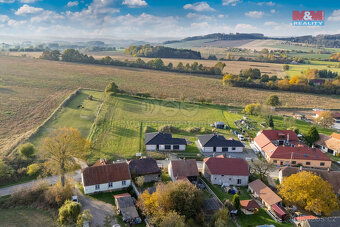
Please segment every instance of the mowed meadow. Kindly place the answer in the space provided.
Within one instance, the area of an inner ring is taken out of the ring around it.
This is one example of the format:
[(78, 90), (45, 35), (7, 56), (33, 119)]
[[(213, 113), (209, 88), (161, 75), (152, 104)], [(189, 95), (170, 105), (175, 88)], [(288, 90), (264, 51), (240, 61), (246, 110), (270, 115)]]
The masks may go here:
[(43, 60), (26, 57), (0, 56), (0, 151), (5, 154), (11, 146), (24, 137), (26, 137), (49, 116), (68, 95), (78, 88), (89, 88), (103, 90), (110, 81), (114, 81), (122, 90), (132, 93), (148, 93), (152, 96), (167, 99), (197, 100), (204, 99), (212, 102), (241, 107), (253, 102), (263, 102), (270, 94), (278, 94), (284, 105), (289, 107), (320, 108), (338, 108), (340, 104), (340, 98), (336, 96), (317, 95), (286, 92), (277, 92), (244, 88), (226, 87), (222, 85), (222, 78), (211, 77), (206, 75), (198, 75), (175, 73), (133, 68), (78, 64)]

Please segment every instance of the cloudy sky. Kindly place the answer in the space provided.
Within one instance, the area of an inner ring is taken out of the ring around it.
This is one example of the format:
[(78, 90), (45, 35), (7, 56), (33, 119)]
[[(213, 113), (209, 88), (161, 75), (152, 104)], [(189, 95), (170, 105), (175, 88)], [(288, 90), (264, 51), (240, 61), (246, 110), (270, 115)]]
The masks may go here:
[[(340, 0), (304, 1), (277, 0), (269, 1), (225, 0), (198, 1), (186, 0), (74, 0), (70, 1), (62, 0), (0, 0), (0, 35), (27, 37), (49, 36), (54, 37), (74, 37), (155, 40), (159, 38), (168, 39), (219, 32), (223, 33), (238, 32), (257, 32), (272, 36), (280, 36), (329, 34), (340, 33)], [(325, 27), (292, 27), (292, 10), (325, 10)]]

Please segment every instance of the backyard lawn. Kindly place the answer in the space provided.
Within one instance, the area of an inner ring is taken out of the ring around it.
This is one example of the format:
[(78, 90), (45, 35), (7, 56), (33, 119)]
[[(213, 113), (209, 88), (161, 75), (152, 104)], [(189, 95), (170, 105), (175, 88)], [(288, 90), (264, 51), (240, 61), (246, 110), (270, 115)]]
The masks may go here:
[[(265, 210), (261, 209), (260, 210), (258, 214), (248, 215), (244, 215), (242, 212), (238, 217), (237, 215), (237, 220), (239, 224), (243, 227), (254, 226), (268, 224), (272, 224), (276, 226), (277, 227), (292, 226), (291, 224), (287, 224), (279, 223), (275, 221), (267, 214)], [(216, 195), (223, 203), (227, 200), (232, 201), (233, 195), (227, 193), (223, 191), (219, 185), (212, 185), (206, 178), (202, 177), (201, 177), (208, 185)], [(246, 187), (238, 187), (241, 191), (239, 195), (240, 200), (245, 200), (252, 199), (252, 198), (248, 192)]]
[(237, 217), (237, 222), (243, 227), (254, 226), (261, 225), (265, 225), (265, 224), (269, 225), (273, 225), (276, 227), (284, 227), (293, 226), (293, 224), (289, 224), (281, 223), (275, 221), (267, 214), (265, 210), (261, 208), (258, 214), (249, 215), (241, 214)]

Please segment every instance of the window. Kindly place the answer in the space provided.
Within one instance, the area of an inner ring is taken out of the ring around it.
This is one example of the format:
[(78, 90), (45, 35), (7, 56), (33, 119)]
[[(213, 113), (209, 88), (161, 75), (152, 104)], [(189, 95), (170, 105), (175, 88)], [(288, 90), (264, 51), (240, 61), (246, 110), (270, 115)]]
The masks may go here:
[(233, 146), (232, 150), (236, 150), (235, 146), (234, 148)]
[(126, 181), (124, 179), (122, 182), (122, 185), (126, 185)]
[(310, 165), (310, 162), (306, 162), (306, 165)]
[(321, 161), (320, 166), (325, 166), (325, 164), (326, 163), (322, 162)]
[(231, 179), (233, 178), (229, 178), (229, 181), (233, 180)]
[(222, 151), (224, 152), (228, 152), (228, 147), (222, 147)]
[(179, 150), (179, 145), (173, 145), (173, 149), (175, 150)]
[(111, 182), (109, 182), (108, 185), (109, 188), (113, 187), (113, 183)]
[(308, 157), (308, 154), (304, 154), (304, 157)]
[(95, 190), (99, 190), (100, 189), (100, 185), (95, 185)]
[(225, 175), (220, 175), (223, 177)]
[(277, 163), (277, 160), (272, 161), (275, 163)]
[(296, 164), (296, 161), (292, 161), (292, 164)]
[(241, 179), (237, 179), (237, 184), (241, 184), (242, 182), (242, 180)]
[(165, 145), (165, 149), (168, 150), (172, 149), (171, 148), (171, 145)]

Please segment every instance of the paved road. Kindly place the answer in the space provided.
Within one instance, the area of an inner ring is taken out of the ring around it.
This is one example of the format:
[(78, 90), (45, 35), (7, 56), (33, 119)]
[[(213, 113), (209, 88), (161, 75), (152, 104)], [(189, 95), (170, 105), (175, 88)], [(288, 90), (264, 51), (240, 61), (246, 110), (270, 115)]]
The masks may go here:
[[(52, 177), (48, 177), (20, 184), (11, 186), (4, 188), (0, 188), (0, 197), (10, 195), (16, 191), (23, 188), (28, 188), (35, 184), (35, 183), (44, 182), (45, 182), (50, 185), (56, 184), (60, 179), (60, 177), (58, 176), (50, 176)], [(79, 182), (80, 180), (80, 170), (78, 170), (74, 172), (66, 175), (68, 177), (72, 177), (75, 181)]]

